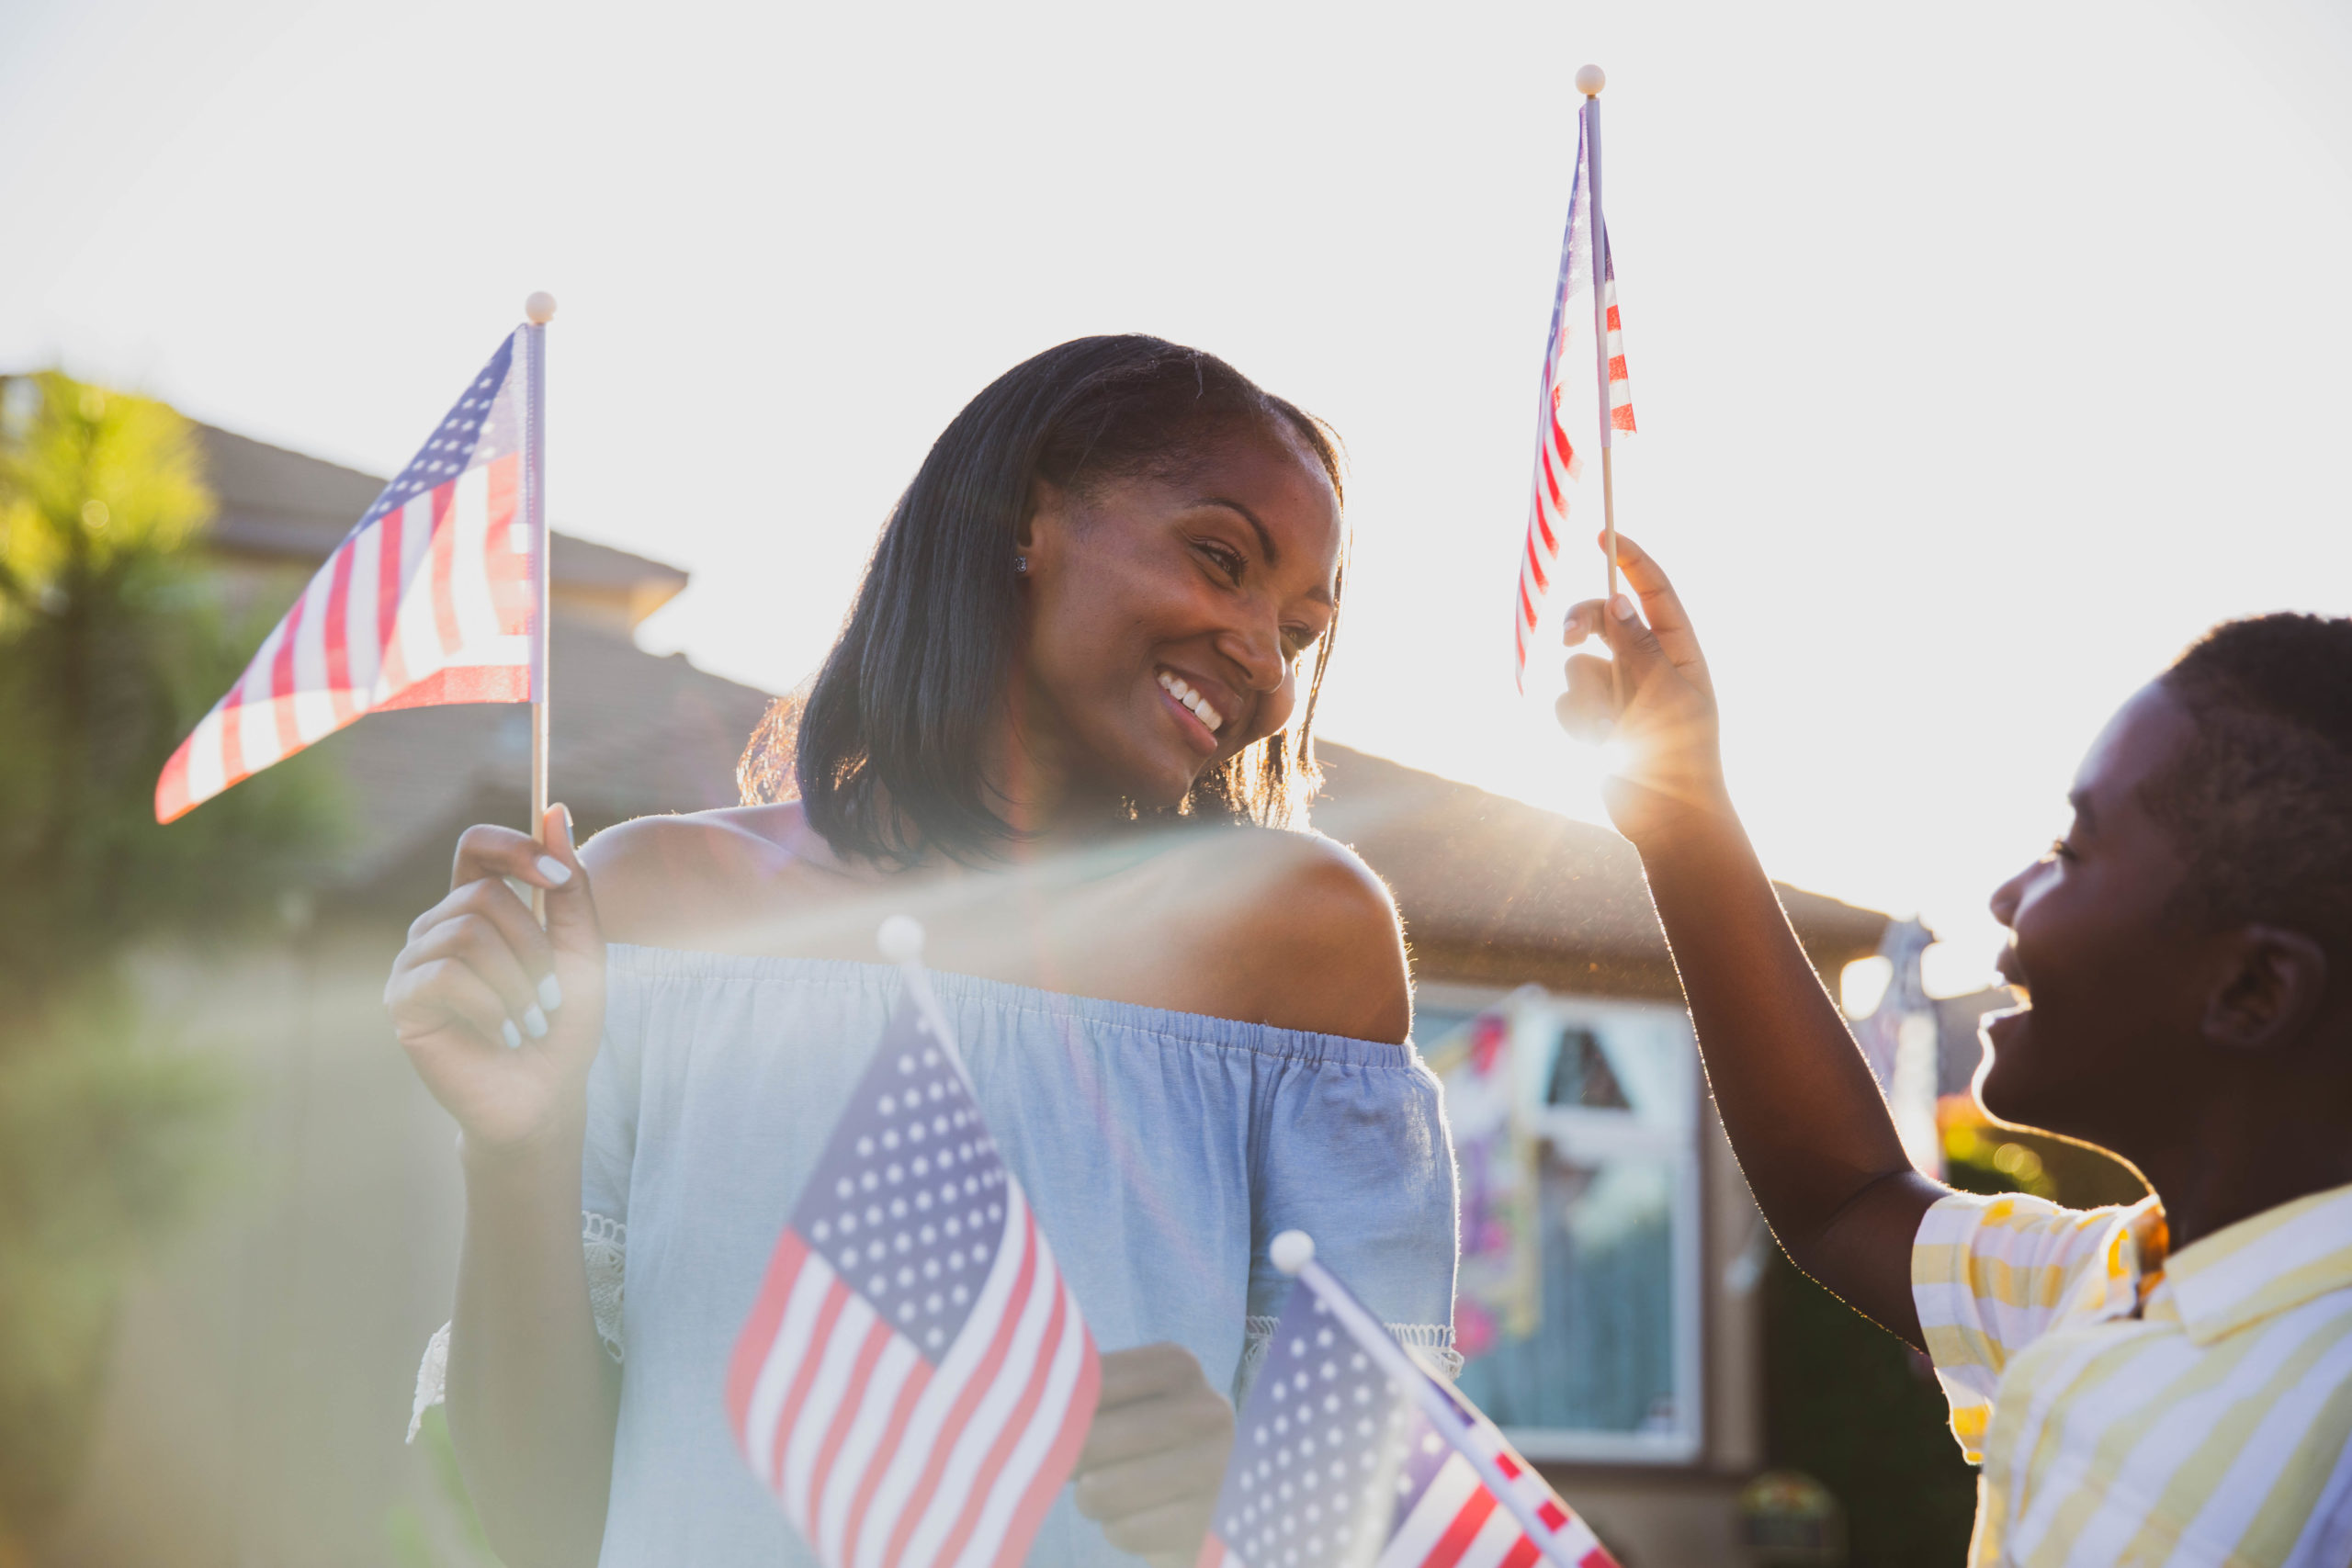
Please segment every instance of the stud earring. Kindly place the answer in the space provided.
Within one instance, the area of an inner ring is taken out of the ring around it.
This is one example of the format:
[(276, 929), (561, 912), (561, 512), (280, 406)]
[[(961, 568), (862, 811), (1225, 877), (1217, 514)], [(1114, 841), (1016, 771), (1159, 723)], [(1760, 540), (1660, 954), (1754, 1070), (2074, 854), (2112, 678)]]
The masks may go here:
[(1028, 562), (1025, 555), (1018, 555), (1014, 558), (1013, 568), (1016, 575), (1023, 576), (1027, 575), (1029, 569)]

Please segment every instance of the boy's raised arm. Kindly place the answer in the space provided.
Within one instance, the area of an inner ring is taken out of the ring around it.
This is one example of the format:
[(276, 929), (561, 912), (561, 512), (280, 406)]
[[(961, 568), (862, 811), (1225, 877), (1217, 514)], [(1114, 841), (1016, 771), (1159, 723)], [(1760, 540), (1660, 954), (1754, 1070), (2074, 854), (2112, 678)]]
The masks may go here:
[(1877, 1085), (1802, 950), (1729, 800), (1721, 772), (1715, 699), (1702, 654), (1671, 584), (1647, 554), (1620, 534), (1618, 560), (1642, 607), (1627, 597), (1577, 604), (1566, 623), (1569, 646), (1602, 635), (1623, 672), (1623, 696), (1613, 691), (1611, 663), (1590, 655), (1573, 656), (1557, 713), (1565, 728), (1586, 739), (1612, 740), (1623, 756), (1605, 792), (1613, 822), (1638, 850), (1686, 996), (1711, 1089), (1748, 1184), (1780, 1242), (1799, 1267), (1860, 1310), (1916, 1345), (1922, 1341), (1910, 1287), (1910, 1250), (1923, 1213), (1946, 1190), (1917, 1171), (1904, 1152)]

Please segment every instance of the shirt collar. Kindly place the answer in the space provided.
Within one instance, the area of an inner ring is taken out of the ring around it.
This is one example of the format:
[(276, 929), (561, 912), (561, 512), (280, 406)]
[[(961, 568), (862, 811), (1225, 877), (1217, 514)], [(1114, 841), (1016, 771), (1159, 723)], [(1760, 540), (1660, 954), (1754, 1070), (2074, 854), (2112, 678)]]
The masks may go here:
[(2334, 1291), (2352, 1289), (2352, 1185), (2315, 1193), (2267, 1210), (2206, 1236), (2160, 1262), (2166, 1288), (2190, 1340), (2206, 1345), (2249, 1325)]
[(2153, 1194), (2120, 1212), (2109, 1234), (2103, 1266), (2086, 1271), (2071, 1309), (2095, 1322), (2134, 1316), (2165, 1266), (2167, 1241), (2165, 1220), (2158, 1199)]

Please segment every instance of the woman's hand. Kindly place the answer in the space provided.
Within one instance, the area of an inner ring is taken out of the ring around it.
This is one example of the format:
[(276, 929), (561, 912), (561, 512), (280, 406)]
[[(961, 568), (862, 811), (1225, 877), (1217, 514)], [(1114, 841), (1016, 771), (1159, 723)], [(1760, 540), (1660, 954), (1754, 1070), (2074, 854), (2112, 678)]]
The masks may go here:
[[(545, 846), (513, 829), (476, 825), (459, 839), (449, 895), (414, 922), (388, 982), (384, 1000), (400, 1040), (434, 1097), (458, 1120), (471, 1155), (518, 1151), (554, 1137), (577, 1122), (601, 1032), (605, 989), (604, 942), (588, 876), (572, 846), (569, 811), (559, 805), (548, 813)], [(505, 878), (546, 890), (547, 928), (543, 930)]]
[(1621, 593), (1613, 604), (1593, 599), (1575, 604), (1566, 617), (1563, 640), (1571, 648), (1600, 635), (1612, 651), (1613, 661), (1581, 653), (1567, 660), (1568, 687), (1555, 707), (1561, 727), (1580, 739), (1611, 744), (1620, 753), (1603, 795), (1618, 830), (1644, 851), (1660, 846), (1689, 827), (1718, 823), (1731, 815), (1720, 760), (1718, 719), (1711, 677), (1686, 614), (1664, 572), (1635, 543), (1620, 533), (1617, 561), (1641, 605)]
[(1164, 1343), (1102, 1355), (1098, 1408), (1075, 1471), (1075, 1501), (1080, 1513), (1099, 1522), (1111, 1544), (1146, 1558), (1159, 1568), (1191, 1568), (1207, 1531), (1234, 1438), (1234, 1412), (1227, 1401), (1208, 1386), (1197, 1359), (1179, 1346)]

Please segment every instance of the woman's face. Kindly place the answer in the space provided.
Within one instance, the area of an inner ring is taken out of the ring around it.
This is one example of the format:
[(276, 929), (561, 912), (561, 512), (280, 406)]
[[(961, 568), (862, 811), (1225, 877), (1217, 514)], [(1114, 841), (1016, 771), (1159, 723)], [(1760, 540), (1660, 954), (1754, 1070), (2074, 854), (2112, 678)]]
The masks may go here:
[(1341, 527), (1340, 502), (1318, 460), (1287, 433), (1250, 427), (1216, 439), (1174, 477), (1095, 479), (1071, 491), (1042, 484), (1022, 547), (1026, 559), (1024, 677), (1014, 697), (1020, 739), (1034, 761), (1058, 773), (1070, 792), (1166, 807), (1182, 799), (1202, 774), (1289, 723), (1298, 704), (1299, 677), (1333, 620)]

